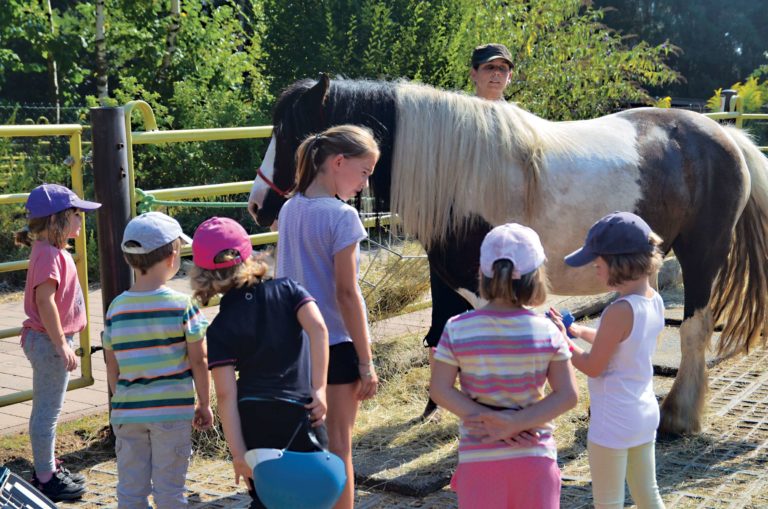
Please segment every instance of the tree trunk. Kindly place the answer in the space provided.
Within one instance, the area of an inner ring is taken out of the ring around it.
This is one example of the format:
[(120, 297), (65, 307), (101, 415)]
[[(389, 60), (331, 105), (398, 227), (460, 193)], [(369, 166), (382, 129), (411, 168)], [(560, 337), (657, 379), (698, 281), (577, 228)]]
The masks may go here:
[[(50, 48), (47, 48), (47, 62), (50, 79), (50, 90), (51, 96), (55, 105), (55, 123), (57, 124), (61, 123), (60, 94), (58, 79), (58, 75), (57, 62)], [(55, 27), (51, 3), (51, 0), (46, 0), (46, 11), (51, 33), (55, 37)]]
[(181, 0), (171, 0), (170, 22), (166, 39), (166, 47), (161, 66), (157, 74), (157, 80), (160, 84), (165, 81), (171, 64), (173, 56), (176, 51), (175, 41), (180, 29), (180, 22), (181, 18), (180, 11), (180, 6)]
[(96, 80), (97, 96), (100, 103), (103, 107), (108, 96), (108, 86), (106, 44), (105, 33), (104, 29), (105, 23), (105, 0), (96, 0), (96, 26), (95, 39), (96, 61)]

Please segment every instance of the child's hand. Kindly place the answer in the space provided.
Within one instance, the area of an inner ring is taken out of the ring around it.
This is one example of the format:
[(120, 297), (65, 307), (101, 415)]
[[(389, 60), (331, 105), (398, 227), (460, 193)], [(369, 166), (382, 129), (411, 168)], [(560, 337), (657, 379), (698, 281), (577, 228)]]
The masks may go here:
[(362, 401), (363, 400), (370, 399), (374, 397), (377, 391), (379, 380), (373, 364), (368, 365), (363, 365), (359, 366), (361, 382), (358, 391), (358, 399)]
[(78, 368), (78, 360), (77, 356), (73, 350), (69, 345), (68, 342), (64, 342), (63, 345), (56, 346), (56, 350), (59, 355), (62, 359), (65, 364), (67, 371), (71, 372)]
[(522, 431), (517, 435), (502, 440), (509, 446), (519, 448), (526, 448), (538, 446), (539, 444), (540, 433), (534, 430)]
[(304, 407), (310, 411), (310, 418), (312, 423), (312, 427), (320, 426), (324, 421), (327, 410), (326, 395), (325, 388), (312, 391), (312, 401)]
[(241, 479), (245, 482), (246, 486), (250, 488), (248, 480), (253, 478), (253, 472), (252, 470), (245, 460), (243, 456), (239, 456), (237, 457), (233, 457), (233, 465), (235, 477), (235, 483), (239, 484)]
[(566, 328), (561, 313), (554, 308), (550, 307), (550, 309), (547, 315), (563, 334), (566, 338), (579, 337), (579, 330), (577, 329), (581, 327), (573, 322), (570, 326)]
[(213, 423), (213, 416), (212, 411), (210, 405), (206, 406), (196, 406), (193, 421), (193, 427), (198, 430), (202, 431), (211, 428)]
[(463, 422), (464, 425), (471, 435), (478, 437), (484, 443), (491, 443), (499, 441), (505, 441), (525, 431), (519, 428), (513, 414), (507, 413), (509, 411), (489, 411), (466, 418)]

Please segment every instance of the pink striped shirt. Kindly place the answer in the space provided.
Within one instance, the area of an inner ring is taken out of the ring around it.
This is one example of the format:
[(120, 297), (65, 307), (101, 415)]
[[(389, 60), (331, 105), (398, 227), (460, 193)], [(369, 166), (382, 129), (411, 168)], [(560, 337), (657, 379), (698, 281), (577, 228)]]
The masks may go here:
[[(507, 408), (525, 408), (543, 399), (549, 364), (553, 361), (565, 361), (571, 358), (567, 342), (555, 325), (546, 317), (538, 316), (527, 310), (505, 311), (474, 310), (451, 318), (446, 325), (435, 354), (436, 360), (459, 368), (459, 378), (462, 392), (483, 405)], [(493, 461), (530, 456), (542, 456), (556, 459), (556, 446), (552, 433), (555, 426), (551, 422), (537, 429), (541, 435), (539, 446), (528, 448), (512, 448), (502, 442), (485, 444), (467, 434), (462, 425), (459, 449), (459, 462)]]

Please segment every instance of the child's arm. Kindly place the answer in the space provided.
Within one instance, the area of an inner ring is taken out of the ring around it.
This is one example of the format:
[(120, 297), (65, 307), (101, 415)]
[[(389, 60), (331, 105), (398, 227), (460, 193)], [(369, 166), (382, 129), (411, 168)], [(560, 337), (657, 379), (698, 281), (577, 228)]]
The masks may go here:
[(372, 398), (376, 392), (378, 384), (378, 378), (372, 362), (372, 355), (362, 298), (358, 291), (356, 250), (357, 244), (353, 243), (338, 252), (334, 257), (334, 276), (336, 288), (336, 297), (344, 323), (352, 339), (358, 357), (361, 380), (358, 396), (361, 400)]
[(212, 373), (217, 399), (217, 412), (221, 421), (225, 437), (232, 457), (236, 484), (239, 484), (241, 478), (245, 480), (252, 478), (252, 471), (244, 459), (247, 448), (242, 432), (242, 427), (237, 404), (237, 390), (235, 370), (231, 364), (213, 368)]
[(187, 349), (194, 381), (194, 384), (197, 395), (197, 403), (195, 409), (195, 415), (193, 423), (196, 429), (202, 430), (210, 428), (213, 422), (213, 418), (210, 403), (210, 393), (207, 354), (205, 339), (193, 342), (187, 342)]
[(492, 412), (486, 407), (474, 401), (468, 396), (455, 388), (455, 382), (458, 371), (458, 367), (435, 359), (431, 370), (430, 389), (430, 396), (432, 400), (440, 406), (455, 414), (462, 419), (466, 419), (470, 416)]
[(577, 324), (572, 324), (569, 329), (572, 335), (585, 341), (588, 343), (593, 344), (594, 342), (597, 330), (591, 327), (586, 326)]
[(326, 396), (327, 374), (329, 358), (328, 331), (316, 302), (308, 302), (299, 308), (297, 315), (298, 321), (309, 336), (311, 360), (313, 398), (312, 402), (304, 407), (310, 410), (313, 426), (321, 426), (327, 410)]
[(541, 426), (574, 407), (578, 402), (578, 397), (574, 372), (568, 360), (550, 362), (547, 374), (547, 379), (551, 389), (550, 393), (540, 401), (521, 410), (511, 410), (486, 413), (468, 419), (466, 423), (473, 430), (484, 429), (485, 433), (484, 442), (504, 441), (526, 430)]
[(107, 371), (107, 379), (110, 391), (113, 396), (116, 392), (116, 385), (119, 378), (119, 366), (114, 352), (112, 349), (104, 348), (104, 353)]
[(57, 352), (62, 358), (65, 364), (67, 371), (74, 371), (78, 365), (78, 360), (76, 355), (67, 342), (60, 320), (58, 310), (56, 307), (54, 298), (58, 283), (54, 279), (49, 279), (34, 288), (35, 296), (35, 302), (42, 322), (48, 336), (52, 342)]
[(572, 361), (573, 365), (588, 376), (593, 378), (601, 375), (608, 365), (609, 361), (616, 351), (620, 342), (627, 338), (632, 329), (633, 323), (633, 312), (630, 304), (622, 300), (609, 306), (602, 316), (599, 329), (597, 330), (591, 350), (586, 352), (571, 342), (573, 356)]

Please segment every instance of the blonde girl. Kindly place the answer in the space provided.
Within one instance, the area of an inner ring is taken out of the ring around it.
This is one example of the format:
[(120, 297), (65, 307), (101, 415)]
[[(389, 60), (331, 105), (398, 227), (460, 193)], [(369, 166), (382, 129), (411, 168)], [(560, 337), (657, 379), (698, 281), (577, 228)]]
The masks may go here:
[(327, 330), (315, 301), (301, 285), (287, 278), (269, 279), (265, 277), (267, 267), (265, 263), (252, 257), (250, 238), (242, 226), (232, 219), (213, 217), (202, 223), (195, 232), (192, 248), (194, 265), (191, 279), (194, 296), (206, 305), (215, 294), (223, 294), (219, 313), (207, 330), (208, 364), (213, 376), (218, 405), (218, 412), (232, 456), (236, 483), (241, 478), (248, 482), (253, 508), (264, 508), (251, 483), (252, 471), (245, 460), (245, 452), (257, 448), (284, 448), (290, 443), (290, 450), (307, 452), (317, 450), (312, 437), (323, 447), (328, 447), (324, 423), (326, 409), (326, 377), (328, 362), (328, 339)]
[[(451, 483), (457, 493), (460, 508), (494, 509), (529, 508), (554, 509), (560, 506), (560, 471), (557, 464), (552, 420), (577, 404), (577, 395), (568, 346), (563, 335), (547, 318), (534, 314), (528, 307), (543, 304), (547, 296), (547, 282), (544, 267), (545, 255), (538, 236), (532, 229), (516, 224), (505, 224), (492, 229), (481, 243), (480, 264), (480, 293), (489, 303), (483, 307), (451, 318), (447, 323), (437, 347), (430, 385), (431, 398), (439, 405), (461, 418), (458, 466)], [(548, 382), (551, 390), (545, 397), (545, 386)], [(461, 389), (454, 387), (458, 375)]]
[[(566, 257), (564, 262), (575, 267), (592, 264), (597, 279), (607, 287), (619, 293), (619, 298), (604, 310), (597, 329), (575, 324), (569, 328), (572, 334), (592, 345), (588, 352), (571, 342), (574, 366), (587, 375), (590, 397), (590, 421), (587, 446), (592, 478), (592, 488), (595, 508), (602, 509), (624, 507), (625, 481), (629, 484), (631, 495), (639, 509), (664, 508), (655, 477), (655, 438), (659, 420), (659, 408), (654, 394), (652, 360), (658, 336), (664, 327), (664, 306), (661, 296), (651, 287), (649, 278), (661, 267), (660, 239), (642, 218), (628, 212), (616, 212), (600, 219), (589, 230), (583, 247)], [(561, 329), (562, 324), (556, 311), (550, 310)]]
[(24, 297), (24, 309), (28, 318), (23, 322), (22, 347), (33, 368), (33, 406), (30, 418), (29, 429), (34, 464), (33, 483), (49, 498), (54, 501), (79, 499), (85, 492), (82, 475), (71, 473), (60, 465), (54, 456), (57, 421), (63, 404), (70, 372), (77, 368), (78, 361), (72, 345), (74, 335), (84, 329), (87, 323), (85, 304), (74, 261), (66, 248), (68, 239), (78, 237), (82, 226), (82, 211), (91, 211), (99, 208), (101, 204), (83, 200), (66, 187), (54, 184), (42, 184), (31, 192), (26, 203), (28, 226), (14, 235), (17, 244), (31, 247)]
[(281, 209), (278, 225), (280, 236), (277, 260), (277, 275), (297, 280), (315, 297), (329, 331), (330, 353), (327, 395), (328, 408), (327, 421), (330, 450), (343, 459), (346, 466), (347, 484), (336, 508), (352, 508), (354, 501), (354, 477), (352, 461), (352, 431), (360, 401), (373, 397), (377, 391), (378, 380), (372, 358), (365, 306), (357, 280), (358, 272), (359, 242), (366, 237), (366, 232), (356, 210), (345, 202), (366, 188), (379, 156), (378, 146), (370, 131), (357, 126), (341, 125), (309, 137), (299, 146), (297, 153), (297, 183), (295, 193)]

